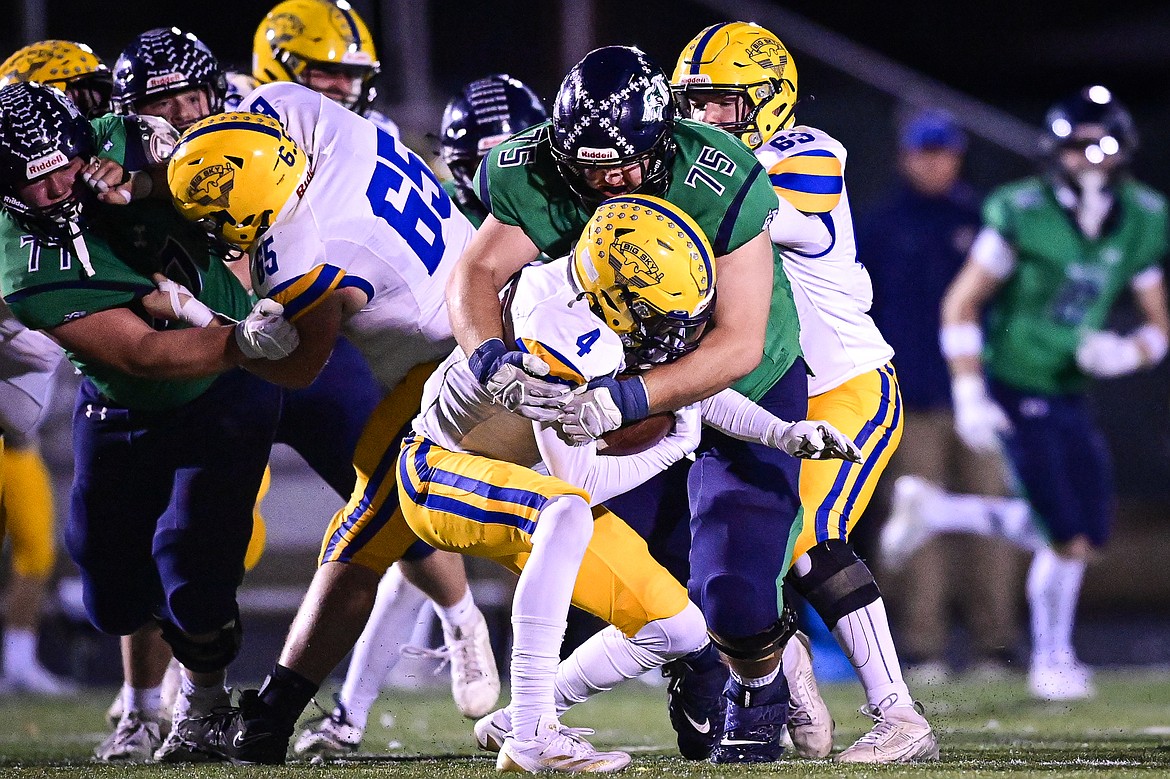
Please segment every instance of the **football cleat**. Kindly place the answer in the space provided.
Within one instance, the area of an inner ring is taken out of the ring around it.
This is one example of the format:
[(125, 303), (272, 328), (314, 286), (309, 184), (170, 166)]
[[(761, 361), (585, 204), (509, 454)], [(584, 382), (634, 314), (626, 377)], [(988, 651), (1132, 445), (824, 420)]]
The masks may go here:
[(534, 738), (521, 740), (508, 735), (502, 744), (497, 758), (496, 769), (501, 772), (536, 773), (546, 771), (571, 772), (613, 772), (625, 768), (631, 760), (630, 755), (621, 751), (599, 752), (584, 738), (585, 734), (593, 732), (586, 729), (563, 728), (554, 714), (546, 714), (540, 718)]
[(667, 690), (670, 721), (676, 733), (680, 755), (689, 760), (706, 760), (720, 737), (726, 703), (723, 693), (729, 671), (713, 645), (709, 644), (702, 649), (664, 665), (661, 672), (669, 679)]
[(936, 534), (928, 522), (923, 510), (923, 505), (930, 497), (938, 495), (941, 491), (928, 480), (912, 475), (906, 475), (895, 479), (891, 504), (891, 512), (881, 531), (879, 539), (879, 559), (887, 570), (894, 572), (905, 566), (916, 551)]
[(472, 626), (466, 629), (456, 628), (450, 632), (444, 629), (444, 645), (436, 650), (414, 646), (404, 646), (401, 653), (405, 657), (430, 657), (441, 661), (434, 673), (440, 673), (449, 662), (451, 669), (451, 685), (452, 695), (457, 707), (463, 716), (473, 719), (482, 717), (492, 711), (498, 701), (501, 686), (487, 624), (481, 612), (477, 611), (477, 618)]
[(483, 717), (475, 723), (474, 734), (479, 749), (494, 753), (498, 753), (504, 741), (511, 729), (511, 720), (507, 708), (501, 708), (489, 715)]
[(131, 711), (123, 714), (112, 733), (96, 748), (94, 754), (97, 760), (104, 762), (146, 763), (152, 761), (155, 753), (162, 743), (159, 720), (144, 716), (141, 712)]
[(69, 679), (55, 675), (37, 661), (19, 669), (12, 669), (0, 677), (0, 692), (7, 694), (23, 694), (44, 697), (57, 698), (75, 695), (79, 690), (78, 686)]
[(311, 721), (294, 743), (293, 750), (296, 755), (320, 755), (326, 757), (334, 757), (348, 755), (358, 751), (365, 731), (350, 722), (346, 709), (338, 700), (335, 708), (318, 719)]
[(794, 749), (802, 758), (826, 758), (832, 750), (834, 722), (828, 708), (819, 692), (813, 670), (808, 637), (798, 630), (786, 645), (783, 658), (783, 672), (790, 690), (790, 709), (787, 728)]
[(269, 705), (260, 700), (258, 690), (244, 690), (238, 706), (225, 708), (203, 717), (193, 718), (187, 737), (195, 747), (238, 764), (253, 764), (284, 765), (292, 728), (281, 728)]
[(1059, 701), (1082, 700), (1093, 697), (1096, 692), (1091, 669), (1079, 661), (1071, 652), (1059, 654), (1053, 657), (1034, 657), (1029, 670), (1029, 689), (1034, 698), (1049, 701)]
[(730, 677), (723, 693), (728, 701), (724, 722), (722, 736), (711, 752), (710, 761), (715, 764), (775, 762), (783, 753), (782, 738), (788, 718), (790, 696), (787, 682), (783, 673), (778, 673), (777, 678), (765, 686), (756, 688), (747, 687)]
[(934, 761), (939, 759), (939, 749), (935, 735), (929, 724), (922, 714), (922, 705), (916, 702), (913, 706), (900, 706), (884, 709), (871, 705), (862, 706), (860, 712), (874, 720), (875, 726), (849, 747), (836, 756), (835, 761), (842, 763), (906, 763), (918, 761)]

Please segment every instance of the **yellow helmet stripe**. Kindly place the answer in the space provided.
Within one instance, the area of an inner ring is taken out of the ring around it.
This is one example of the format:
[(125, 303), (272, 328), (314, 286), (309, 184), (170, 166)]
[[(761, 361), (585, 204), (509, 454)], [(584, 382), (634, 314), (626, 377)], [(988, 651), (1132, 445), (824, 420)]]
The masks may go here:
[(720, 23), (710, 27), (697, 43), (692, 58), (690, 65), (690, 74), (699, 74), (702, 61), (702, 55), (705, 48), (718, 31), (730, 25), (732, 23)]
[(687, 223), (676, 214), (643, 197), (635, 196), (618, 196), (606, 200), (605, 204), (618, 204), (626, 202), (638, 205), (646, 209), (658, 213), (674, 222), (688, 237), (695, 246), (704, 263), (708, 279), (713, 273), (713, 259), (708, 250), (709, 243), (705, 238), (701, 238)]
[(280, 140), (282, 134), (279, 130), (265, 124), (242, 121), (226, 121), (228, 122), (211, 123), (181, 138), (181, 142), (185, 143), (214, 131), (223, 131), (236, 129), (249, 130), (263, 133)]
[(549, 378), (559, 383), (564, 383), (570, 386), (575, 387), (585, 383), (585, 377), (568, 359), (551, 347), (535, 339), (519, 338), (516, 345), (523, 351), (534, 355), (545, 361), (550, 367)]

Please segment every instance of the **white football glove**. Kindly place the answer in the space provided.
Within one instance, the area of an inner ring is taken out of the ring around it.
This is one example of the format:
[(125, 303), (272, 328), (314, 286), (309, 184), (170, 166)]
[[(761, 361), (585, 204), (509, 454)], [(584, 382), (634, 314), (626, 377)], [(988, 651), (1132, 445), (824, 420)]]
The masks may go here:
[(968, 374), (956, 377), (952, 383), (952, 393), (956, 432), (962, 442), (970, 449), (976, 452), (987, 453), (998, 451), (1001, 447), (1000, 436), (1011, 432), (1012, 426), (1007, 414), (990, 396), (981, 376)]
[(586, 383), (574, 391), (560, 413), (560, 422), (563, 436), (571, 445), (578, 446), (584, 445), (621, 426), (624, 419), (608, 387), (598, 387), (590, 389)]
[(1099, 378), (1111, 378), (1129, 374), (1139, 370), (1144, 364), (1143, 355), (1135, 338), (1123, 336), (1111, 331), (1095, 331), (1084, 334), (1076, 351), (1076, 359), (1078, 366), (1085, 374)]
[(295, 327), (282, 316), (284, 307), (268, 297), (260, 300), (246, 318), (237, 324), (234, 329), (236, 343), (246, 358), (277, 360), (287, 357), (293, 353), (299, 344), (299, 335)]
[(550, 368), (544, 360), (532, 354), (507, 349), (499, 337), (485, 340), (469, 357), (469, 367), (496, 403), (531, 420), (548, 422), (556, 419), (571, 390), (567, 386), (543, 379), (550, 374)]
[(700, 404), (696, 403), (674, 411), (675, 422), (671, 431), (664, 440), (671, 440), (685, 452), (689, 454), (697, 448), (700, 442), (703, 424)]
[(159, 276), (156, 283), (158, 290), (168, 294), (171, 306), (178, 319), (192, 326), (201, 328), (212, 324), (216, 318), (216, 313), (209, 307), (197, 298), (183, 285), (170, 279)]
[(779, 420), (772, 423), (766, 431), (764, 438), (766, 444), (797, 458), (819, 460), (835, 459), (858, 463), (863, 460), (861, 452), (850, 438), (825, 421), (805, 420), (794, 422)]

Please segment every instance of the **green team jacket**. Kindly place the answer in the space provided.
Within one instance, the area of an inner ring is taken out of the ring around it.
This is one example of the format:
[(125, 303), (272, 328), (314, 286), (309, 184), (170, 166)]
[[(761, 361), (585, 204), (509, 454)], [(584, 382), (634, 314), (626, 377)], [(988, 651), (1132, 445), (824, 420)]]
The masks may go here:
[(984, 203), (984, 224), (1000, 233), (1016, 251), (1016, 266), (988, 308), (985, 371), (995, 379), (1023, 391), (1054, 395), (1081, 392), (1087, 380), (1076, 365), (1075, 351), (1083, 332), (1101, 329), (1117, 297), (1134, 276), (1162, 262), (1167, 250), (1167, 201), (1161, 194), (1133, 180), (1121, 182), (1116, 189), (1116, 205), (1099, 238), (1090, 241), (1077, 228), (1074, 217), (1057, 202), (1052, 186), (1038, 176), (997, 188)]
[[(168, 201), (146, 200), (122, 207), (88, 203), (84, 239), (95, 274), (90, 277), (70, 249), (58, 247), (27, 233), (7, 212), (0, 212), (0, 292), (18, 319), (28, 328), (46, 330), (86, 315), (113, 308), (128, 307), (157, 330), (186, 325), (153, 321), (137, 302), (155, 287), (150, 275), (157, 271), (182, 284), (214, 310), (237, 319), (246, 316), (252, 304), (247, 293), (219, 258), (210, 253), (207, 239), (199, 229), (178, 215)], [(156, 381), (131, 376), (67, 352), (69, 359), (108, 399), (121, 406), (149, 411), (177, 407), (201, 395), (215, 378), (175, 381)], [(127, 120), (112, 115), (91, 121), (99, 155), (126, 165), (127, 153)]]
[[(670, 184), (663, 197), (690, 215), (705, 233), (718, 257), (734, 251), (765, 230), (777, 207), (775, 194), (765, 171), (748, 148), (722, 130), (689, 120), (680, 120), (673, 133), (678, 147), (671, 165)], [(567, 255), (590, 216), (559, 173), (550, 150), (550, 122), (544, 122), (500, 144), (491, 151), (477, 170), (475, 183), (481, 200), (499, 222), (521, 227), (538, 248), (551, 258)], [(736, 390), (757, 401), (800, 356), (798, 320), (790, 286), (778, 252), (774, 251), (773, 295), (761, 365), (734, 385)]]

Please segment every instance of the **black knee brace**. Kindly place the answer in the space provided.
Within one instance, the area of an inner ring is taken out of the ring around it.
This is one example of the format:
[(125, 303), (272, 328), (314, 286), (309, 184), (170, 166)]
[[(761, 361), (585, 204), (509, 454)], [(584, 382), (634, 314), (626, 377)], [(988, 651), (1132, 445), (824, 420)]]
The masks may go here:
[(792, 569), (786, 577), (789, 583), (804, 597), (823, 619), (826, 625), (831, 629), (846, 615), (878, 600), (882, 596), (870, 570), (866, 565), (843, 540), (833, 539), (814, 546), (808, 553), (812, 566), (810, 572), (798, 577)]
[(158, 618), (158, 622), (164, 639), (170, 646), (175, 657), (185, 668), (198, 673), (208, 673), (224, 669), (236, 656), (241, 646), (243, 631), (238, 615), (221, 628), (212, 640), (205, 642), (194, 642), (169, 620)]
[(762, 660), (781, 651), (789, 639), (796, 631), (798, 626), (796, 613), (786, 602), (779, 620), (764, 630), (752, 636), (739, 638), (725, 638), (709, 632), (713, 644), (726, 656), (733, 659), (747, 661)]

